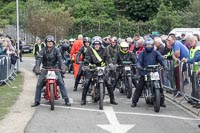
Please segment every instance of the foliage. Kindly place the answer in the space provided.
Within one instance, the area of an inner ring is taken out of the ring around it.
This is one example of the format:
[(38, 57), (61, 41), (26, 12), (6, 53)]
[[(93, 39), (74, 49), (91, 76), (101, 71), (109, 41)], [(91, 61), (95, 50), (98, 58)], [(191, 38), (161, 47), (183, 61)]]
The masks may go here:
[[(199, 26), (198, 21), (193, 22), (193, 20), (199, 20), (198, 11), (194, 6), (189, 6), (192, 1), (198, 2), (198, 0), (131, 0), (19, 0), (20, 27), (27, 31), (31, 32), (33, 35), (42, 37), (48, 34), (54, 35), (59, 39), (66, 37), (77, 37), (77, 35), (81, 33), (88, 36), (93, 36), (98, 34), (102, 36), (113, 35), (121, 37), (132, 36), (136, 32), (143, 34), (147, 34), (153, 31), (157, 30), (163, 33), (167, 34), (172, 28), (181, 26), (186, 27)], [(15, 25), (16, 21), (16, 0), (0, 0), (0, 6), (2, 7), (0, 10), (0, 28), (10, 24)], [(181, 21), (183, 17), (185, 21)], [(186, 7), (187, 11), (185, 12)], [(190, 9), (194, 9), (194, 11)]]
[(186, 27), (192, 27), (190, 28), (200, 27), (200, 22), (199, 24), (200, 20), (200, 16), (199, 12), (200, 2), (199, 0), (194, 0), (191, 5), (186, 9), (188, 10), (185, 10), (184, 15), (184, 20), (183, 22), (185, 23)]
[(159, 11), (153, 21), (153, 22), (155, 26), (157, 31), (159, 31), (159, 32), (164, 34), (168, 34), (170, 30), (174, 29), (172, 28), (177, 28), (182, 26), (182, 18), (177, 11), (173, 10), (172, 3), (167, 6), (166, 6), (162, 3), (159, 8), (158, 11), (159, 9)]

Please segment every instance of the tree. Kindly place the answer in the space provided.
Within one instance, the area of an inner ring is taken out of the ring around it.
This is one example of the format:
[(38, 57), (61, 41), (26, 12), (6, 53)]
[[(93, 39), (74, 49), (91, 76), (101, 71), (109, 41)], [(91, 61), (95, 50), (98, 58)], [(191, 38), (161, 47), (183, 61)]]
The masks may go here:
[(153, 21), (156, 28), (158, 29), (155, 29), (161, 33), (166, 34), (170, 33), (168, 32), (174, 28), (177, 28), (182, 26), (183, 24), (181, 20), (182, 20), (182, 17), (181, 16), (177, 11), (173, 10), (172, 3), (171, 3), (167, 6), (164, 5), (164, 3), (162, 3), (159, 8), (158, 10), (159, 10), (156, 16)]
[(49, 5), (49, 4), (43, 1), (35, 0), (34, 2), (30, 0), (27, 3), (26, 9), (26, 13), (25, 17), (27, 18), (25, 22), (25, 24), (26, 30), (36, 36), (43, 37), (50, 34), (55, 36), (55, 38), (59, 39), (63, 39), (63, 38), (67, 33), (72, 24), (73, 20), (73, 18), (68, 11), (64, 11), (64, 8), (55, 9), (54, 10), (53, 5)]
[(200, 2), (199, 0), (194, 0), (189, 7), (185, 10), (183, 16), (184, 14), (184, 20), (183, 22), (185, 23), (185, 27), (189, 27), (194, 28), (200, 27), (200, 22), (199, 24), (200, 20), (200, 16), (199, 12)]
[(158, 8), (160, 4), (160, 0), (128, 0), (114, 0), (115, 6), (117, 8), (119, 13), (129, 19), (137, 21), (147, 21), (155, 16), (158, 11)]

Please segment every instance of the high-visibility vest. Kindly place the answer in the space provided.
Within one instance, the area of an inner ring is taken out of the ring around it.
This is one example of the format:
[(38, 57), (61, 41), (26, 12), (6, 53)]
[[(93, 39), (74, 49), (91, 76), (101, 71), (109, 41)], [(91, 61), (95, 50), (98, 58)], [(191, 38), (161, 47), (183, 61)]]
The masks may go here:
[(35, 54), (35, 46), (38, 45), (39, 49), (40, 52), (42, 48), (41, 45), (42, 44), (39, 44), (35, 43), (33, 49), (33, 54)]
[(92, 48), (92, 50), (95, 56), (100, 63), (102, 60), (102, 59), (95, 49)]
[(200, 46), (196, 46), (195, 48), (191, 48), (190, 51), (190, 59), (194, 58), (194, 56), (196, 52), (196, 51), (200, 50)]

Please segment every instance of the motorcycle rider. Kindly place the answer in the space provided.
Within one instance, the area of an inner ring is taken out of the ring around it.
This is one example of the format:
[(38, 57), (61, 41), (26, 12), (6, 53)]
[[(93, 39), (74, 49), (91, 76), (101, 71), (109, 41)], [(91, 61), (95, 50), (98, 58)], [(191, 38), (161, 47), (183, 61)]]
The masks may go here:
[[(121, 62), (126, 61), (130, 61), (133, 63), (131, 64), (136, 64), (136, 57), (134, 53), (129, 52), (129, 44), (126, 42), (121, 42), (120, 44), (120, 48), (118, 49), (120, 49), (116, 56), (114, 63), (115, 64), (122, 65), (123, 63)], [(116, 80), (113, 86), (114, 90), (120, 77), (120, 68), (118, 68), (116, 72)], [(137, 83), (135, 79), (132, 79), (132, 81), (135, 87), (136, 87)]]
[[(146, 39), (144, 43), (145, 49), (144, 51), (139, 54), (138, 58), (137, 67), (139, 70), (140, 79), (132, 98), (132, 103), (131, 107), (136, 107), (140, 96), (141, 96), (145, 83), (145, 79), (144, 75), (145, 75), (149, 72), (144, 71), (143, 68), (147, 67), (149, 65), (157, 65), (155, 64), (159, 63), (163, 66), (165, 70), (168, 70), (166, 63), (163, 58), (161, 54), (157, 51), (154, 51), (154, 40), (150, 37)], [(163, 90), (161, 90), (161, 105), (162, 107), (166, 107), (165, 103), (164, 102), (165, 98), (164, 100)]]
[(119, 45), (117, 45), (117, 37), (112, 37), (111, 41), (111, 45), (107, 46), (106, 49), (106, 55), (108, 58), (108, 62), (109, 64), (114, 62), (115, 59), (117, 54), (119, 51)]
[[(97, 36), (96, 36), (92, 38), (92, 43), (91, 43), (93, 48), (87, 50), (86, 55), (85, 53), (85, 58), (88, 62), (89, 63), (93, 65), (100, 66), (102, 67), (106, 65), (106, 51), (102, 46), (102, 41), (101, 37)], [(92, 72), (88, 71), (86, 71), (86, 79), (83, 90), (82, 95), (81, 105), (85, 105), (86, 103), (86, 98), (87, 92), (89, 88), (91, 81), (93, 75)], [(114, 96), (113, 89), (111, 84), (108, 84), (107, 80), (104, 77), (104, 81), (105, 85), (107, 88), (110, 98), (110, 104), (118, 105), (116, 104), (119, 104), (115, 101)]]
[[(84, 46), (82, 46), (76, 56), (76, 63), (79, 64), (80, 57), (82, 57), (82, 60), (84, 60), (86, 52), (90, 47), (90, 38), (88, 37), (84, 37), (83, 42)], [(74, 88), (73, 91), (77, 91), (77, 88), (82, 75), (83, 74), (82, 67), (83, 64), (81, 62), (77, 76), (75, 80)]]
[[(60, 51), (56, 48), (55, 49), (55, 44), (54, 37), (49, 35), (45, 38), (45, 43), (47, 46), (47, 47), (42, 49), (38, 54), (37, 56), (36, 65), (34, 68), (35, 70), (33, 71), (37, 74), (39, 74), (38, 82), (37, 83), (35, 97), (35, 101), (33, 105), (30, 107), (35, 107), (39, 105), (40, 105), (41, 95), (41, 91), (45, 83), (45, 81), (44, 79), (47, 73), (47, 71), (42, 71), (40, 74), (40, 66), (42, 62), (42, 68), (56, 68), (60, 67), (61, 68), (61, 72), (64, 73), (66, 72), (66, 67), (63, 63), (63, 62)], [(66, 106), (71, 106), (67, 93), (64, 82), (61, 76), (61, 73), (57, 71), (55, 72), (57, 76), (58, 76), (57, 83), (58, 84), (63, 98)]]

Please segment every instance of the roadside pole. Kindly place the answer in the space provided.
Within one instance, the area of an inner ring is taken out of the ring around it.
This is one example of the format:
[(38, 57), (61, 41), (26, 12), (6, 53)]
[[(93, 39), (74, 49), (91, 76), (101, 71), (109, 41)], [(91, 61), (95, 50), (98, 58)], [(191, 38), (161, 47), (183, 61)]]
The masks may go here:
[(20, 59), (19, 54), (19, 13), (18, 4), (18, 0), (16, 0), (16, 8), (17, 22), (17, 50), (18, 54), (16, 55), (18, 55), (17, 66), (17, 72), (19, 72), (19, 57)]

